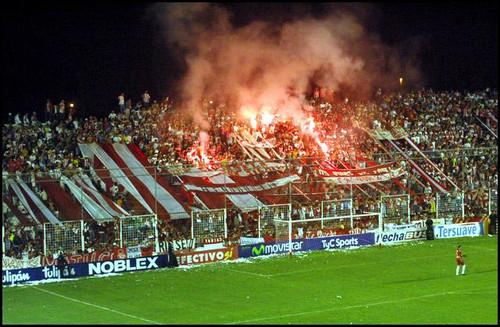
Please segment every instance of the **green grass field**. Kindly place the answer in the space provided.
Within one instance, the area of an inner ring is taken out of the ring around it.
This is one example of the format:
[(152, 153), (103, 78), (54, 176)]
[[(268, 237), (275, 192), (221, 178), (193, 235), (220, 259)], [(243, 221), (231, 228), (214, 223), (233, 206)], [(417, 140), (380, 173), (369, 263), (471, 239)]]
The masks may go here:
[[(316, 324), (320, 323), (359, 324), (498, 324), (497, 236), (428, 241), (388, 247), (372, 247), (349, 251), (318, 251), (300, 255), (255, 259), (250, 262), (209, 264), (190, 269), (166, 269), (99, 278), (87, 278), (75, 281), (28, 286), (3, 288), (3, 324), (194, 324)], [(455, 276), (455, 247), (461, 243), (466, 259), (467, 270), (465, 276)]]

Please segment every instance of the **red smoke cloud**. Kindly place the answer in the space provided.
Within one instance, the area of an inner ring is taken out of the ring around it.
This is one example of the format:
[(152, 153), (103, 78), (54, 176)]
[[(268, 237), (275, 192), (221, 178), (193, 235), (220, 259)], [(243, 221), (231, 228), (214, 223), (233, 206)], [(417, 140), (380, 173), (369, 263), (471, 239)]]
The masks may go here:
[(399, 76), (404, 72), (406, 82), (415, 84), (421, 77), (412, 61), (401, 57), (398, 50), (383, 44), (376, 33), (366, 30), (357, 16), (346, 10), (335, 10), (321, 18), (315, 18), (310, 15), (281, 24), (262, 21), (254, 21), (240, 27), (234, 27), (230, 20), (230, 13), (220, 5), (205, 3), (169, 3), (157, 5), (153, 8), (166, 28), (168, 42), (181, 53), (187, 69), (180, 85), (183, 107), (193, 113), (196, 122), (204, 129), (209, 124), (197, 112), (203, 99), (212, 99), (224, 102), (237, 109), (245, 105), (255, 108), (270, 106), (282, 115), (300, 119), (304, 117), (301, 108), (304, 101), (304, 95), (312, 83), (334, 89), (344, 86), (356, 91), (358, 96), (369, 96), (378, 86), (387, 89), (399, 87)]

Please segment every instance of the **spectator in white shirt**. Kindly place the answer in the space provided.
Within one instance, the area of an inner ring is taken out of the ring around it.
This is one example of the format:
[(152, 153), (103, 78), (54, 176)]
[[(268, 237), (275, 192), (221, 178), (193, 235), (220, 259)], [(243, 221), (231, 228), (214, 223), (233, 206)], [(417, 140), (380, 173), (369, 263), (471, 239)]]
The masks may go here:
[(125, 98), (124, 93), (121, 93), (118, 97), (118, 98), (120, 113), (124, 113), (125, 109)]
[(144, 103), (144, 107), (147, 108), (149, 107), (150, 100), (151, 98), (147, 90), (146, 90), (142, 97), (143, 103)]
[(59, 120), (64, 120), (65, 118), (65, 102), (66, 101), (62, 100), (61, 101), (59, 104)]
[(19, 125), (21, 125), (22, 121), (21, 123), (20, 115), (18, 112), (15, 116), (14, 120), (14, 124)]

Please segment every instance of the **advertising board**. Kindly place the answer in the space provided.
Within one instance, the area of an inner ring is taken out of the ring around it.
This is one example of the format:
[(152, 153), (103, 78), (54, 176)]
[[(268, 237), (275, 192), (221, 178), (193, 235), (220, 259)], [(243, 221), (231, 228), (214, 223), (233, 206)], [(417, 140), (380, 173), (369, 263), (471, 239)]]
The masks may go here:
[(74, 278), (125, 272), (148, 270), (163, 268), (168, 267), (170, 263), (168, 255), (160, 255), (146, 257), (101, 261), (85, 263), (68, 264), (62, 271), (62, 277), (60, 269), (56, 266), (47, 266), (32, 268), (6, 270), (2, 271), (2, 286), (8, 286), (26, 283), (30, 283), (39, 281), (58, 280), (62, 280), (70, 278)]
[(385, 231), (376, 233), (376, 244), (393, 244), (401, 242), (409, 241), (424, 240), (426, 239), (426, 229), (425, 224), (423, 220), (418, 223), (414, 223), (401, 225), (396, 225), (395, 227)]
[(440, 225), (434, 226), (434, 234), (436, 239), (443, 238), (473, 237), (475, 236), (479, 236), (483, 234), (483, 227), (482, 223), (478, 222), (474, 222), (472, 223), (452, 224), (444, 225)]
[(238, 258), (238, 248), (235, 246), (228, 247), (219, 249), (203, 251), (193, 251), (185, 253), (181, 253), (176, 254), (177, 259), (179, 266), (186, 265), (193, 265), (207, 263), (216, 262), (221, 261), (234, 260)]
[(351, 234), (336, 236), (319, 238), (305, 239), (305, 250), (318, 250), (341, 249), (347, 249), (353, 247), (357, 247), (373, 245), (375, 242), (375, 233), (369, 232), (370, 233), (356, 234)]
[[(173, 251), (181, 251), (187, 249), (195, 249), (196, 242), (195, 238), (190, 238), (192, 239), (184, 239), (174, 240), (169, 243), (173, 247)], [(160, 242), (159, 243), (160, 253), (166, 253), (168, 252), (169, 242), (167, 241), (162, 241)]]
[(272, 243), (262, 243), (251, 245), (244, 245), (239, 247), (239, 257), (243, 258), (259, 256), (292, 252), (316, 250), (335, 249), (347, 249), (345, 248), (373, 245), (375, 242), (375, 234), (372, 232), (369, 233), (361, 234), (353, 234), (316, 238), (292, 240), (291, 244), (287, 241), (283, 241)]
[(384, 227), (384, 231), (398, 231), (410, 229), (426, 228), (425, 220), (417, 220), (419, 221), (414, 221), (408, 224), (385, 224)]
[(127, 258), (137, 258), (141, 256), (141, 246), (131, 246), (127, 247)]
[(261, 243), (265, 242), (263, 237), (242, 237), (244, 236), (240, 237), (240, 244), (243, 245), (247, 245), (252, 244)]

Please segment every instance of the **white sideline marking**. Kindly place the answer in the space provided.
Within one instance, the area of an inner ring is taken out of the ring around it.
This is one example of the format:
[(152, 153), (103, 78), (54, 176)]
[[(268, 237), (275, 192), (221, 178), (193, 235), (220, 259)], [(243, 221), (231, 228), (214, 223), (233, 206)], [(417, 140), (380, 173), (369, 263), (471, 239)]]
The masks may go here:
[(140, 320), (152, 324), (160, 325), (160, 323), (146, 319), (140, 317), (125, 313), (112, 309), (102, 306), (90, 303), (72, 298), (47, 290), (41, 289), (35, 286), (33, 286), (33, 288), (46, 293), (66, 299), (75, 302), (83, 304), (101, 309), (107, 311), (113, 312), (121, 315)]
[(232, 324), (237, 324), (253, 322), (261, 321), (266, 320), (270, 320), (278, 318), (292, 317), (311, 314), (316, 313), (321, 313), (331, 311), (335, 311), (346, 310), (356, 308), (360, 308), (380, 305), (399, 302), (404, 301), (408, 301), (425, 298), (445, 295), (465, 293), (474, 291), (489, 290), (497, 288), (485, 288), (483, 289), (450, 291), (439, 293), (399, 299), (371, 303), (348, 306), (337, 308), (332, 308), (321, 310), (303, 312), (293, 313), (275, 316), (252, 319), (240, 321), (225, 323), (225, 325)]

